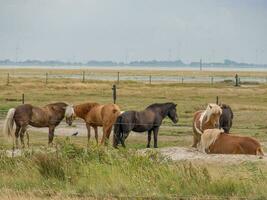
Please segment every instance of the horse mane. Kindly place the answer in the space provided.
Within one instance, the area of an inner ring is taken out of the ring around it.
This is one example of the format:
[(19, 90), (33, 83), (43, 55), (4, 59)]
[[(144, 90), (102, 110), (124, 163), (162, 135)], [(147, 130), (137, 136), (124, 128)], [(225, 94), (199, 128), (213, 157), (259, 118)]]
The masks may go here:
[(221, 109), (225, 109), (229, 110), (231, 117), (232, 120), (234, 116), (232, 110), (230, 106), (226, 104), (222, 104), (220, 105)]
[(169, 105), (171, 107), (177, 105), (172, 102), (168, 102), (166, 103), (156, 103), (152, 104), (145, 108), (147, 109), (151, 109), (163, 106)]
[(53, 109), (54, 111), (58, 111), (62, 109), (65, 110), (64, 116), (66, 117), (70, 117), (74, 114), (74, 110), (73, 105), (67, 104), (69, 103), (61, 102), (55, 102), (57, 103), (52, 103), (48, 104), (42, 108), (45, 109)]
[(208, 105), (206, 109), (202, 114), (200, 118), (201, 122), (204, 118), (204, 117), (208, 117), (207, 118), (205, 122), (211, 121), (210, 120), (210, 118), (212, 114), (217, 114), (221, 115), (222, 114), (222, 110), (221, 107), (216, 104), (211, 103), (209, 104)]
[(61, 107), (65, 107), (69, 105), (70, 104), (68, 104), (64, 102), (54, 102), (56, 103), (51, 103), (44, 106), (45, 107), (50, 107), (54, 108), (55, 105), (57, 108), (57, 106)]
[(74, 115), (75, 112), (74, 111), (73, 105), (67, 105), (66, 109), (65, 110), (65, 117), (72, 117), (70, 116)]
[(214, 143), (217, 139), (221, 133), (224, 133), (224, 130), (222, 129), (206, 129), (201, 136), (200, 146), (198, 147), (200, 151), (203, 151), (201, 152), (206, 153), (206, 149), (207, 151), (211, 145), (214, 144)]
[(230, 106), (226, 104), (220, 104), (220, 107), (223, 109), (230, 108)]

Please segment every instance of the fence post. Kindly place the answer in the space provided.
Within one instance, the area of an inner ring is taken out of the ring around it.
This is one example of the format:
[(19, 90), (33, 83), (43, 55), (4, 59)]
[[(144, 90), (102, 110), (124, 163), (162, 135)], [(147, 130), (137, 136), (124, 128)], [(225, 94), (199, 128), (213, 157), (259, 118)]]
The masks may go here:
[(120, 72), (117, 72), (117, 82), (119, 85), (120, 77)]
[(85, 71), (83, 71), (82, 74), (82, 81), (84, 84), (85, 80)]
[(238, 74), (236, 74), (235, 77), (235, 85), (236, 87), (239, 86), (239, 82), (240, 80), (238, 76)]
[(116, 94), (116, 85), (114, 84), (112, 88), (113, 94), (113, 103), (116, 104), (117, 95)]
[(48, 73), (46, 71), (46, 77), (45, 84), (48, 84)]
[(220, 97), (216, 96), (216, 102), (217, 106), (219, 103), (219, 98)]
[(7, 75), (7, 81), (6, 85), (9, 85), (9, 81), (10, 77), (8, 72)]
[(23, 105), (25, 101), (25, 97), (23, 92), (22, 97), (22, 103)]
[(149, 79), (149, 84), (151, 85), (152, 80), (152, 76), (150, 74)]
[(181, 79), (182, 85), (184, 81), (184, 80), (183, 76)]
[(213, 86), (214, 78), (214, 77), (211, 77), (211, 83)]

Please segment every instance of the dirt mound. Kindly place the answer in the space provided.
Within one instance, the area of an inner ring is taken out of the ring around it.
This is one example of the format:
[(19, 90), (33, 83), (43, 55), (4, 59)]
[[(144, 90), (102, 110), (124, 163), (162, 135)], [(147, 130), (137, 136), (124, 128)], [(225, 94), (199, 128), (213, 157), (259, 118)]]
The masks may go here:
[[(167, 147), (165, 148), (157, 149), (162, 155), (174, 161), (184, 161), (182, 160), (191, 161), (198, 161), (208, 163), (206, 162), (211, 162), (232, 163), (237, 163), (249, 161), (254, 161), (252, 162), (260, 161), (267, 162), (267, 158), (266, 156), (260, 157), (261, 156), (247, 155), (235, 155), (215, 154), (206, 154), (201, 152), (194, 148), (178, 147)], [(140, 151), (146, 153), (144, 152), (152, 151), (149, 149), (145, 149)]]

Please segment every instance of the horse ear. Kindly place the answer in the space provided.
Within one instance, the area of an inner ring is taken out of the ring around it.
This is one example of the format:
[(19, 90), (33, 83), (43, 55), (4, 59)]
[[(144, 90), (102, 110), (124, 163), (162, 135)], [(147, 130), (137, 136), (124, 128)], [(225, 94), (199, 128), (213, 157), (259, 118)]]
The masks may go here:
[(209, 103), (209, 107), (211, 110), (212, 107)]

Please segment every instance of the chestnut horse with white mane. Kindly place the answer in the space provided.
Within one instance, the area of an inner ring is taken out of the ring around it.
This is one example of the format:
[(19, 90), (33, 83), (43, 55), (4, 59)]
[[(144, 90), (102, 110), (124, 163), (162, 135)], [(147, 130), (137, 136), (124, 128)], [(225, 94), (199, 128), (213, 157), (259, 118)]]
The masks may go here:
[(206, 109), (207, 110), (201, 110), (194, 113), (193, 122), (193, 143), (192, 147), (194, 147), (196, 148), (198, 143), (200, 142), (201, 136), (204, 131), (204, 130), (218, 127), (219, 125), (219, 120), (222, 113), (222, 111), (221, 107), (216, 104), (209, 103)]
[(115, 104), (108, 104), (102, 105), (98, 103), (94, 102), (91, 102), (87, 103), (81, 104), (74, 106), (74, 116), (76, 116), (84, 120), (86, 124), (88, 135), (88, 144), (91, 136), (90, 131), (91, 125), (94, 129), (96, 142), (98, 143), (98, 132), (97, 127), (102, 125), (103, 129), (103, 134), (102, 138), (101, 143), (102, 144), (106, 143), (109, 138), (112, 128), (112, 127), (120, 113), (120, 108)]
[(251, 137), (239, 136), (230, 135), (225, 133), (223, 129), (208, 129), (204, 131), (204, 132), (201, 136), (201, 141), (199, 147), (201, 151), (205, 153), (224, 154), (244, 154), (257, 155), (264, 156), (264, 154), (260, 144), (258, 141)]

